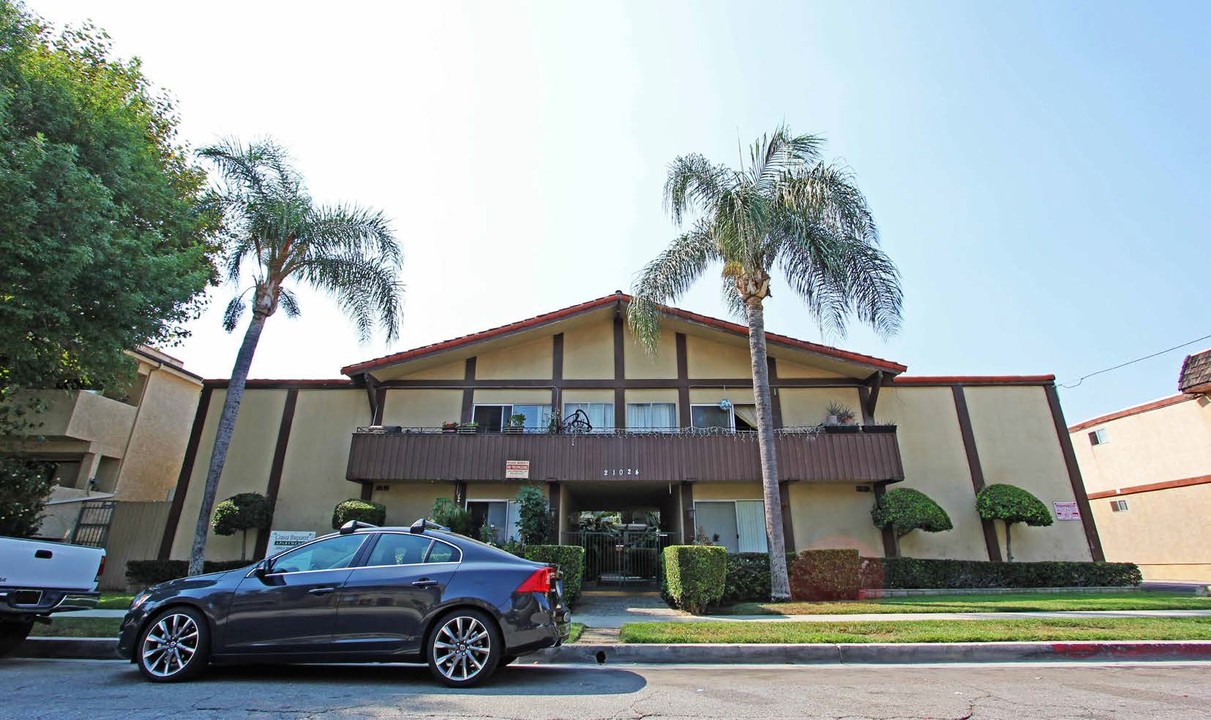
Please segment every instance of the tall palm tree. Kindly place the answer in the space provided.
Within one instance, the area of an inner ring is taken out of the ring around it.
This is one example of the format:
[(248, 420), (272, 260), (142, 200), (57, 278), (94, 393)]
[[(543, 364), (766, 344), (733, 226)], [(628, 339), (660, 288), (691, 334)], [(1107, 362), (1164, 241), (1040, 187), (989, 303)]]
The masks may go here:
[(227, 304), (223, 325), (229, 333), (235, 329), (246, 307), (253, 312), (237, 355), (217, 429), (190, 558), (189, 575), (201, 574), (209, 521), (251, 364), (265, 321), (281, 307), (289, 317), (297, 317), (300, 311), (295, 294), (285, 286), (295, 280), (329, 293), (354, 321), (361, 339), (365, 342), (376, 322), (385, 330), (388, 341), (396, 339), (401, 315), (402, 285), (398, 277), (403, 254), (383, 213), (354, 206), (315, 206), (284, 148), (269, 140), (244, 145), (233, 139), (200, 150), (200, 155), (214, 162), (220, 181), (213, 198), (223, 212), (226, 234), (223, 264), (229, 281), (237, 285), (249, 276), (252, 282)]
[(902, 293), (895, 264), (878, 248), (878, 233), (867, 203), (847, 167), (820, 161), (821, 138), (810, 135), (795, 136), (784, 126), (751, 145), (749, 164), (738, 169), (713, 164), (698, 153), (677, 158), (671, 165), (665, 187), (665, 207), (679, 228), (689, 212), (697, 215), (688, 229), (639, 273), (628, 314), (629, 326), (652, 353), (659, 335), (659, 305), (679, 298), (713, 263), (721, 263), (724, 295), (730, 310), (745, 318), (748, 326), (762, 472), (766, 527), (771, 568), (771, 595), (774, 600), (790, 598), (783, 533), (762, 304), (770, 296), (771, 272), (780, 271), (790, 289), (804, 301), (821, 326), (842, 336), (852, 315), (886, 336), (898, 331), (901, 319)]

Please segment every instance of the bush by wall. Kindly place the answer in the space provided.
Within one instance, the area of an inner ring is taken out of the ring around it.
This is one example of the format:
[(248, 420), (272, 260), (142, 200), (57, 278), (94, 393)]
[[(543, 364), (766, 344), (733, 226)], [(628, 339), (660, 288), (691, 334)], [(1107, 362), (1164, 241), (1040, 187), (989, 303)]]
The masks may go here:
[(864, 587), (891, 589), (936, 588), (950, 589), (1004, 587), (1008, 588), (1130, 586), (1139, 584), (1143, 579), (1137, 565), (1130, 563), (1067, 562), (1063, 561), (1035, 562), (1001, 562), (900, 558), (866, 558), (862, 574)]
[[(163, 582), (188, 576), (188, 561), (180, 560), (133, 560), (127, 562), (126, 571), (127, 579), (132, 586), (143, 588)], [(204, 573), (218, 572), (250, 566), (248, 561), (232, 560), (234, 561), (206, 561), (204, 565)]]
[(726, 549), (718, 546), (697, 546), (675, 545), (663, 549), (664, 583), (667, 594), (675, 605), (694, 614), (701, 614), (709, 606), (718, 604), (723, 594), (725, 584), (727, 559)]
[[(769, 557), (767, 553), (738, 553), (727, 555), (726, 578), (722, 604), (730, 604), (744, 602), (762, 602), (770, 600), (770, 576)], [(787, 563), (788, 569), (798, 555), (792, 553), (787, 553)]]
[(347, 522), (354, 520), (378, 526), (385, 524), (386, 514), (386, 506), (380, 503), (352, 498), (336, 504), (332, 519), (332, 529), (338, 529)]
[(795, 600), (850, 600), (858, 598), (861, 581), (861, 556), (857, 549), (829, 549), (825, 550), (807, 550), (800, 552), (790, 568), (791, 597)]
[(529, 545), (524, 548), (523, 555), (526, 559), (538, 562), (551, 563), (557, 565), (563, 577), (563, 587), (565, 600), (570, 604), (580, 597), (585, 567), (585, 551), (583, 547), (566, 545)]

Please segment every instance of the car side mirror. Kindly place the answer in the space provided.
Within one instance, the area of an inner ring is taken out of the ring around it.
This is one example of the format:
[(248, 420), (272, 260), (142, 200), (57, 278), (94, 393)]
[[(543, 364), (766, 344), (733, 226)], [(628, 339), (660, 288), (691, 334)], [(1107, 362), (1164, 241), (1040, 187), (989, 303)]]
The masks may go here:
[(270, 563), (268, 559), (266, 559), (257, 564), (253, 571), (253, 574), (260, 579), (264, 579), (269, 574), (270, 568)]

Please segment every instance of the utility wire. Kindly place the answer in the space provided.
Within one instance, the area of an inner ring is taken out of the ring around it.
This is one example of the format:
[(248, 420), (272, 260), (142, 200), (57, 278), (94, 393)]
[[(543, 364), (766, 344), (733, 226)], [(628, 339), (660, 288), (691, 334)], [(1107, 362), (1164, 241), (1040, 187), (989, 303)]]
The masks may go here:
[(1069, 389), (1077, 387), (1083, 383), (1088, 378), (1115, 370), (1146, 360), (1150, 359), (1204, 340), (1211, 339), (1211, 335), (1206, 335), (1201, 337), (1149, 355), (1125, 362), (1118, 365), (1100, 370), (1081, 377), (1075, 384), (1062, 384), (1058, 387)]

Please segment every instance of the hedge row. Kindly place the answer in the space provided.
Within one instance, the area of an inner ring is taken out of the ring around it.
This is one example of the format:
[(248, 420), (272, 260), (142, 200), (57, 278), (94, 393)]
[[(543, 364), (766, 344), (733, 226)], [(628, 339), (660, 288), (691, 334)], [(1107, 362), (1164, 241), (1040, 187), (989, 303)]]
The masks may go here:
[(710, 606), (718, 604), (724, 592), (727, 561), (726, 549), (719, 546), (700, 546), (674, 545), (664, 549), (662, 554), (665, 591), (675, 605), (694, 614), (700, 614)]
[[(188, 562), (183, 560), (133, 560), (127, 562), (126, 571), (126, 577), (132, 585), (144, 588), (163, 582), (188, 576)], [(247, 567), (252, 563), (246, 561), (236, 560), (232, 561), (204, 561), (204, 572), (209, 573)]]
[(860, 592), (862, 559), (857, 549), (824, 549), (820, 550), (805, 550), (799, 553), (789, 569), (791, 600), (857, 600)]
[(568, 603), (572, 603), (580, 597), (585, 565), (585, 549), (579, 546), (561, 545), (529, 545), (524, 548), (523, 555), (526, 559), (538, 562), (549, 563), (557, 565), (563, 577), (564, 598)]

